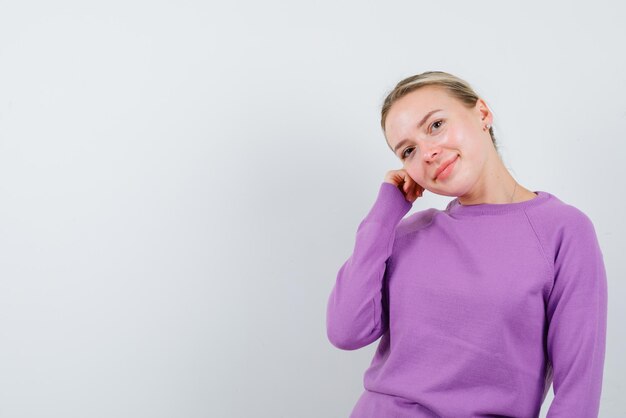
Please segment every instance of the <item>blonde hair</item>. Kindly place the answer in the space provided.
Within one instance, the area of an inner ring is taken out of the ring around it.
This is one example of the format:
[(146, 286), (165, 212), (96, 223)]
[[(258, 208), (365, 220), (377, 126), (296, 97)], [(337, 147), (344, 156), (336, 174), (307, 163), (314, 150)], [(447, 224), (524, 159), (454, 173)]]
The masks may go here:
[[(480, 98), (468, 82), (454, 75), (441, 71), (427, 71), (420, 74), (414, 75), (401, 80), (387, 96), (383, 103), (381, 111), (381, 126), (384, 134), (385, 130), (385, 122), (389, 111), (392, 105), (399, 99), (407, 94), (427, 85), (434, 85), (443, 87), (451, 96), (457, 99), (468, 108), (472, 109)], [(489, 131), (494, 147), (498, 150), (495, 136), (493, 132), (493, 126), (490, 126)]]

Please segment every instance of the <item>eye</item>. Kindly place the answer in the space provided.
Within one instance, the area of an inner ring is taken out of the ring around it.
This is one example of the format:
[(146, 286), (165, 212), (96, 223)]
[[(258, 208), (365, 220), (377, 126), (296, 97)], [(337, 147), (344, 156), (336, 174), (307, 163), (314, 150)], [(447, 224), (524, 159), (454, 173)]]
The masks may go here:
[(409, 147), (404, 150), (402, 154), (402, 160), (407, 159), (410, 154), (410, 152), (407, 155), (407, 151), (409, 151), (413, 152), (411, 151), (415, 148), (411, 147)]
[(432, 123), (434, 124), (431, 124), (431, 127), (435, 127), (436, 123), (437, 124), (440, 124), (436, 126), (436, 128), (439, 128), (443, 122), (443, 120), (438, 120)]

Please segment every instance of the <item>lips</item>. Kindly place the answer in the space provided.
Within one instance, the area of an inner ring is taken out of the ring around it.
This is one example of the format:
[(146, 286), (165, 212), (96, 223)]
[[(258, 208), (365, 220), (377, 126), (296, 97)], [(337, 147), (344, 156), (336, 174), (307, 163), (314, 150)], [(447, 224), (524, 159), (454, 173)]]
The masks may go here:
[(458, 156), (457, 154), (456, 156), (441, 164), (437, 170), (436, 170), (434, 178), (437, 179), (437, 178), (443, 170), (444, 170), (459, 157)]

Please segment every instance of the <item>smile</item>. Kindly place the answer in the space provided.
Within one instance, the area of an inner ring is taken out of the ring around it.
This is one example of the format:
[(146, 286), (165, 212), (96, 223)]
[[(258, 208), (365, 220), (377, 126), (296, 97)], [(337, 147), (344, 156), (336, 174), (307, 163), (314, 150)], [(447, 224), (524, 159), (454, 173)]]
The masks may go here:
[(458, 155), (456, 158), (441, 171), (436, 178), (436, 180), (444, 180), (451, 175), (452, 171), (453, 171), (455, 166), (458, 159)]

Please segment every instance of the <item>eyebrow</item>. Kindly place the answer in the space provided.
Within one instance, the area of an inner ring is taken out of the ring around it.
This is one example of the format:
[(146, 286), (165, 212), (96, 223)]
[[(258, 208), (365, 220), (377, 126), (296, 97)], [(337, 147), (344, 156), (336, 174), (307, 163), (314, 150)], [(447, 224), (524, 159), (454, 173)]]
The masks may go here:
[[(421, 127), (431, 115), (439, 111), (441, 111), (444, 109), (434, 109), (427, 113), (418, 124), (417, 127), (421, 129)], [(410, 140), (408, 139), (402, 139), (396, 146), (393, 150), (395, 154), (399, 148), (407, 142)]]

